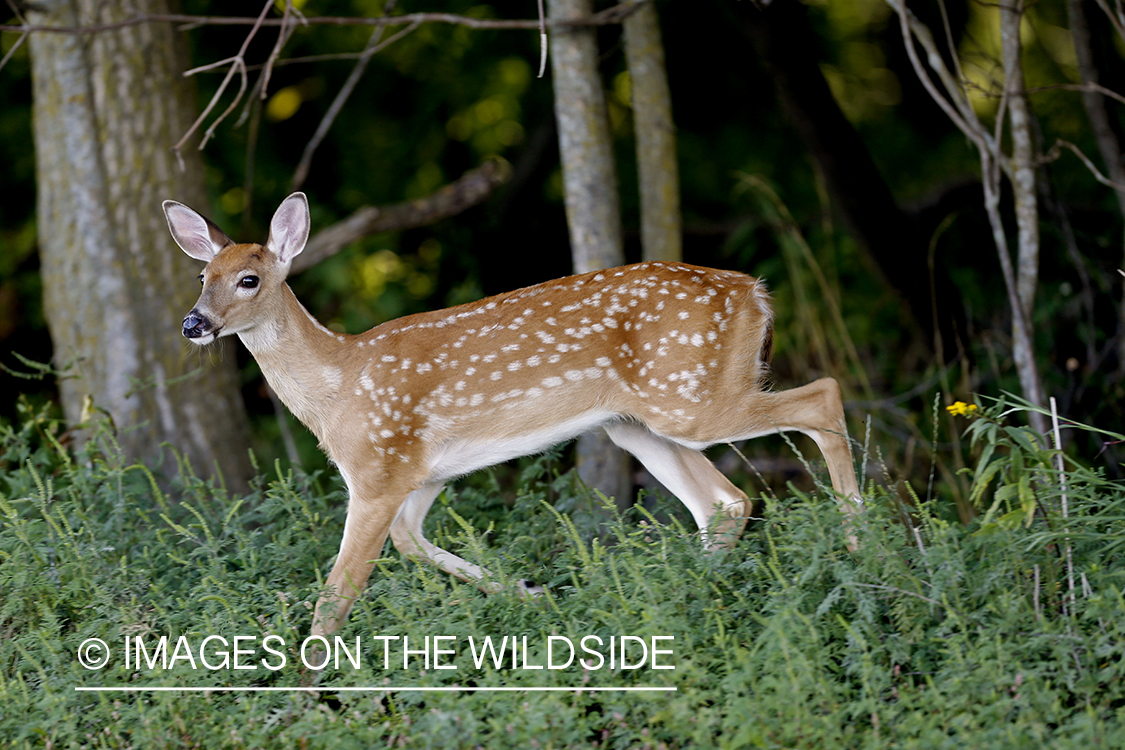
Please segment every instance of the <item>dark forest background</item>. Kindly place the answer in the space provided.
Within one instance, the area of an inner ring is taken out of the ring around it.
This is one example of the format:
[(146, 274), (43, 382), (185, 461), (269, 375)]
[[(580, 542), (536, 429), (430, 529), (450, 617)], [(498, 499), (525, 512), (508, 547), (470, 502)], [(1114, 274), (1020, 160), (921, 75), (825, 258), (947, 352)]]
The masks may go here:
[[(895, 9), (881, 0), (813, 1), (673, 0), (657, 3), (672, 101), (682, 199), (684, 261), (762, 275), (775, 293), (778, 316), (773, 380), (785, 388), (827, 373), (843, 383), (853, 435), (878, 447), (879, 481), (926, 483), (937, 455), (955, 496), (962, 446), (940, 406), (978, 394), (1022, 393), (1012, 360), (1011, 315), (983, 202), (978, 153), (923, 88), (907, 57)], [(509, 179), (480, 204), (435, 224), (366, 237), (290, 280), (299, 298), (326, 325), (355, 333), (402, 314), (460, 303), (571, 272), (550, 68), (538, 79), (539, 35), (533, 30), (488, 30), (425, 22), (377, 54), (317, 151), (303, 186), (312, 204), (314, 230), (332, 225), (360, 207), (421, 199), (491, 159), (502, 160)], [(1121, 430), (1123, 226), (1119, 199), (1071, 151), (1063, 150), (1038, 166), (1040, 250), (1038, 288), (1032, 315), (1036, 365), (1062, 416), (1113, 430)], [(222, 122), (203, 152), (208, 205), (198, 206), (237, 239), (262, 241), (273, 209), (289, 192), (301, 153), (356, 62), (326, 57), (363, 50), (370, 27), (317, 25), (295, 30), (280, 59), (314, 58), (274, 67), (266, 101)], [(0, 419), (15, 419), (18, 399), (54, 400), (57, 380), (29, 363), (60, 362), (47, 331), (41, 290), (30, 54), (17, 31), (0, 33), (0, 163), (5, 183), (0, 225)], [(1038, 154), (1049, 154), (1057, 138), (1071, 142), (1108, 175), (1079, 85), (1089, 80), (1076, 54), (1073, 13), (1084, 10), (1099, 83), (1110, 91), (1125, 92), (1122, 37), (1095, 2), (1030, 4), (1022, 23), (1023, 65)], [(958, 54), (972, 106), (990, 128), (999, 104), (1003, 79), (996, 5), (965, 0), (910, 3), (910, 10)], [(641, 259), (637, 171), (630, 87), (619, 23), (598, 27), (599, 66), (614, 143), (628, 263)], [(282, 425), (250, 357), (239, 347), (236, 356), (256, 452), (266, 461), (285, 454), (282, 432), (292, 430), (301, 462), (314, 466), (321, 460), (310, 437), (286, 414)], [(194, 66), (233, 56), (247, 36), (246, 25), (179, 24)], [(535, 19), (535, 3), (403, 0), (392, 13), (440, 11), (483, 19)], [(378, 16), (382, 1), (311, 0), (295, 4), (306, 16)], [(182, 13), (199, 16), (257, 16), (260, 3), (184, 1)], [(1117, 475), (1118, 446), (1078, 445), (1077, 453)], [(221, 69), (192, 76), (200, 111), (223, 79)], [(249, 45), (247, 61), (264, 63), (277, 37), (265, 29)], [(1016, 227), (1007, 181), (1000, 199), (1014, 254)], [(1114, 133), (1121, 130), (1122, 103), (1102, 96)], [(178, 340), (179, 318), (146, 321)], [(165, 233), (150, 239), (163, 252), (178, 252)], [(191, 274), (163, 282), (197, 288)], [(181, 195), (151, 195), (152, 206)], [(182, 344), (184, 358), (200, 356)]]

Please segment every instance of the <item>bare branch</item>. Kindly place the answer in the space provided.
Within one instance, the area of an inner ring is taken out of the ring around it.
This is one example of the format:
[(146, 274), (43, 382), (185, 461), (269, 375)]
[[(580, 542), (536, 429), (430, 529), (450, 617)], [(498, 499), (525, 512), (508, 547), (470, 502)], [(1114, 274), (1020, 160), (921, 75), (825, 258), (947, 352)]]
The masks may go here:
[(1076, 91), (1084, 93), (1097, 93), (1125, 104), (1125, 96), (1094, 82), (1088, 82), (1080, 84), (1055, 84), (1036, 87), (1027, 90), (1029, 94), (1033, 94), (1053, 90), (1065, 90)]
[[(282, 18), (266, 18), (273, 1), (268, 0), (257, 18), (239, 17), (196, 16), (181, 14), (144, 14), (112, 23), (68, 26), (29, 25), (17, 12), (18, 25), (0, 24), (0, 30), (21, 33), (22, 37), (0, 63), (0, 69), (27, 35), (34, 32), (73, 34), (91, 34), (117, 30), (148, 23), (175, 23), (193, 27), (204, 25), (250, 25), (251, 29), (237, 55), (187, 71), (184, 75), (192, 75), (230, 64), (224, 80), (204, 111), (172, 149), (182, 169), (183, 161), (180, 155), (183, 145), (203, 124), (217, 105), (235, 75), (239, 75), (239, 89), (233, 101), (206, 130), (199, 148), (203, 148), (219, 126), (237, 106), (248, 88), (245, 54), (250, 42), (262, 27), (280, 27), (279, 36), (269, 58), (262, 68), (265, 72), (254, 90), (265, 98), (272, 68), (284, 61), (277, 60), (281, 49), (296, 28), (291, 15), (297, 13), (287, 1)], [(562, 19), (546, 18), (541, 11), (538, 20), (481, 19), (447, 13), (419, 13), (371, 18), (361, 17), (299, 17), (303, 26), (326, 25), (343, 26), (366, 25), (383, 29), (390, 26), (408, 26), (406, 30), (395, 35), (388, 43), (408, 33), (422, 23), (445, 23), (477, 29), (538, 29), (544, 40), (547, 27), (558, 28), (589, 27), (620, 23), (649, 0), (634, 0), (620, 3), (597, 13), (579, 18)], [(540, 76), (543, 72), (547, 50), (545, 42), (541, 49)], [(378, 51), (381, 47), (360, 54), (360, 61)]]
[[(2, 70), (15, 53), (29, 37), (30, 32), (23, 32), (20, 36), (0, 61), (0, 70)], [(6, 0), (10, 10), (20, 23), (26, 25), (26, 21), (21, 12), (20, 8), (14, 0)]]
[(7, 63), (23, 43), (29, 38), (30, 34), (28, 31), (22, 34), (12, 46), (8, 52), (0, 61), (0, 70), (2, 70)]
[(1125, 40), (1125, 17), (1120, 13), (1115, 13), (1109, 6), (1106, 0), (1095, 0), (1099, 6), (1108, 17), (1120, 36)]
[(23, 17), (20, 6), (13, 0), (6, 0), (6, 3), (13, 14), (21, 24), (26, 24), (26, 19)]
[(277, 40), (265, 65), (260, 86), (260, 96), (263, 100), (266, 98), (273, 67), (280, 55), (281, 50), (291, 36), (296, 27), (295, 23), (283, 23), (289, 18), (291, 13), (295, 13), (303, 23), (304, 17), (299, 10), (293, 9), (292, 0), (286, 0), (285, 7), (282, 18), (283, 22)]
[[(991, 149), (988, 138), (958, 82), (945, 65), (937, 46), (928, 28), (917, 19), (905, 5), (905, 0), (886, 0), (899, 17), (901, 32), (908, 56), (918, 78), (932, 98), (956, 126), (980, 149)], [(927, 54), (927, 63), (937, 74), (948, 95), (948, 99), (939, 90), (919, 58), (915, 45), (916, 40)]]
[(942, 19), (946, 42), (953, 65), (957, 81), (967, 82), (968, 78), (964, 73), (961, 64), (956, 44), (954, 40), (945, 0), (939, 0), (939, 7)]
[(1075, 144), (1058, 138), (1049, 151), (1040, 158), (1040, 163), (1048, 163), (1057, 159), (1061, 154), (1060, 148), (1066, 148), (1074, 153), (1083, 163), (1099, 183), (1125, 194), (1125, 185), (1114, 181), (1102, 174), (1092, 162)]
[(312, 237), (303, 252), (294, 259), (290, 273), (297, 273), (336, 253), (349, 244), (365, 236), (386, 231), (396, 231), (428, 225), (457, 214), (483, 201), (498, 187), (510, 178), (510, 168), (507, 163), (499, 160), (490, 160), (428, 196), (417, 200), (381, 207), (369, 206), (359, 209), (349, 217), (319, 232)]
[[(326, 136), (331, 126), (364, 73), (369, 62), (376, 52), (416, 29), (421, 24), (415, 23), (394, 35), (382, 44), (381, 39), (386, 27), (381, 26), (374, 28), (365, 48), (349, 76), (335, 97), (303, 152), (292, 181), (293, 190), (299, 189), (307, 177), (315, 151)], [(386, 13), (392, 12), (397, 0), (389, 0), (385, 8)]]
[(237, 55), (220, 62), (187, 71), (184, 75), (189, 76), (201, 71), (230, 62), (231, 67), (219, 88), (205, 109), (180, 140), (171, 148), (183, 170), (184, 166), (180, 154), (183, 145), (202, 124), (221, 98), (235, 73), (238, 72), (240, 77), (240, 88), (233, 102), (208, 129), (199, 147), (200, 151), (212, 136), (217, 125), (230, 114), (239, 102), (247, 87), (247, 77), (244, 56), (251, 41), (261, 27), (266, 15), (273, 4), (271, 0), (267, 0), (254, 25), (244, 41)]
[[(481, 19), (449, 13), (424, 12), (397, 16), (367, 17), (306, 17), (302, 24), (309, 26), (403, 26), (418, 23), (439, 23), (463, 26), (474, 29), (509, 30), (538, 30), (541, 22), (535, 19)], [(260, 23), (253, 17), (197, 16), (179, 14), (144, 14), (113, 23), (76, 26), (8, 25), (0, 24), (0, 31), (78, 34), (90, 34), (116, 30), (141, 24), (154, 23), (172, 23), (195, 27), (204, 25), (253, 26), (273, 27), (286, 25), (281, 18), (265, 19)], [(590, 27), (618, 24), (638, 8), (636, 3), (623, 2), (591, 15), (570, 19), (547, 18), (543, 23), (549, 28)]]

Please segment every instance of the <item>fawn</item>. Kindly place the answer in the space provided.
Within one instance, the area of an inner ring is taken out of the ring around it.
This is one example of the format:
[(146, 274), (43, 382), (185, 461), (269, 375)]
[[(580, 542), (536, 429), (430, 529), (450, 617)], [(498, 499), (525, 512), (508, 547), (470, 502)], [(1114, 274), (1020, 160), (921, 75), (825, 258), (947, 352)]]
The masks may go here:
[[(823, 453), (838, 502), (848, 518), (862, 509), (837, 382), (829, 377), (789, 391), (769, 392), (762, 386), (771, 350), (772, 312), (768, 293), (760, 281), (744, 274), (669, 262), (648, 262), (554, 280), (449, 309), (407, 316), (356, 335), (336, 334), (315, 321), (285, 282), (293, 258), (305, 248), (310, 228), (309, 206), (303, 193), (293, 193), (276, 210), (265, 245), (235, 243), (207, 218), (175, 200), (163, 204), (172, 236), (187, 255), (207, 263), (201, 275), (202, 295), (182, 323), (183, 336), (200, 345), (237, 333), (282, 401), (316, 436), (346, 483), (349, 499), (340, 550), (314, 614), (313, 636), (337, 632), (369, 577), (388, 535), (403, 556), (427, 562), (490, 593), (499, 589), (486, 570), (434, 545), (422, 535), (424, 518), (446, 481), (515, 457), (533, 454), (599, 426), (685, 504), (710, 549), (734, 544), (748, 514), (748, 499), (700, 451), (708, 446), (783, 431), (809, 434)], [(853, 550), (857, 542), (849, 525), (846, 543)]]

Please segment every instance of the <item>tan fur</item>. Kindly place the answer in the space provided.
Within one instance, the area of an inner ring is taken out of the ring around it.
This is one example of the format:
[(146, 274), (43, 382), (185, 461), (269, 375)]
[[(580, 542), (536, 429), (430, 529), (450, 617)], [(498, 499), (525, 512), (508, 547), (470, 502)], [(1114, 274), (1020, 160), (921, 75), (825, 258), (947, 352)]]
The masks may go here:
[[(343, 476), (350, 492), (348, 514), (339, 554), (327, 582), (332, 592), (318, 601), (312, 634), (336, 632), (365, 583), (388, 535), (403, 555), (427, 561), (490, 592), (498, 588), (483, 569), (433, 545), (421, 535), (425, 514), (447, 480), (513, 457), (536, 452), (600, 426), (685, 503), (711, 548), (735, 542), (746, 518), (746, 497), (698, 451), (709, 445), (789, 430), (810, 434), (824, 454), (834, 490), (848, 515), (862, 507), (852, 464), (838, 385), (830, 378), (782, 393), (764, 391), (762, 382), (772, 339), (772, 313), (768, 293), (759, 280), (742, 274), (668, 262), (650, 262), (556, 280), (445, 310), (424, 313), (385, 323), (359, 335), (336, 334), (309, 316), (284, 281), (291, 260), (302, 249), (309, 229), (305, 196), (295, 193), (278, 209), (267, 245), (235, 244), (213, 225), (181, 204), (165, 202), (172, 234), (188, 254), (207, 262), (201, 299), (185, 321), (185, 333), (199, 344), (237, 332), (282, 401), (316, 436)], [(259, 279), (254, 289), (243, 288), (247, 276)]]

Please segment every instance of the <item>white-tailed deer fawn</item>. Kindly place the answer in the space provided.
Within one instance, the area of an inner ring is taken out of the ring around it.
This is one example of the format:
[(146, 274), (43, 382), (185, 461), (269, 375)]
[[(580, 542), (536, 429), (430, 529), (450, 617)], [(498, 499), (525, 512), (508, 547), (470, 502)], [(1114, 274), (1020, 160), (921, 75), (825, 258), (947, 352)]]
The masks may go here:
[(848, 443), (839, 387), (831, 378), (779, 393), (762, 389), (771, 347), (772, 313), (768, 293), (760, 281), (742, 274), (667, 262), (649, 262), (551, 281), (446, 310), (419, 314), (386, 323), (358, 336), (335, 333), (320, 325), (302, 306), (285, 282), (291, 262), (307, 242), (311, 222), (304, 194), (288, 196), (274, 215), (266, 245), (235, 243), (203, 216), (174, 200), (163, 203), (172, 236), (188, 255), (204, 262), (201, 298), (183, 321), (183, 335), (201, 346), (230, 333), (239, 336), (282, 401), (315, 435), (344, 478), (350, 497), (340, 550), (314, 615), (313, 634), (335, 633), (364, 586), (389, 534), (402, 555), (432, 564), (489, 592), (498, 589), (487, 571), (431, 543), (423, 536), (423, 520), (446, 481), (511, 458), (532, 454), (600, 426), (688, 507), (709, 548), (733, 544), (745, 523), (748, 499), (699, 452), (707, 446), (786, 430), (808, 434), (823, 452), (835, 493), (847, 515), (862, 508)]

